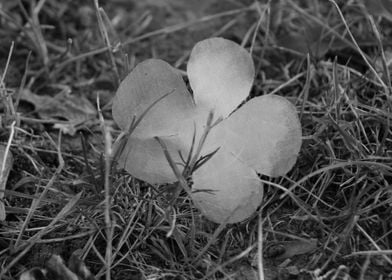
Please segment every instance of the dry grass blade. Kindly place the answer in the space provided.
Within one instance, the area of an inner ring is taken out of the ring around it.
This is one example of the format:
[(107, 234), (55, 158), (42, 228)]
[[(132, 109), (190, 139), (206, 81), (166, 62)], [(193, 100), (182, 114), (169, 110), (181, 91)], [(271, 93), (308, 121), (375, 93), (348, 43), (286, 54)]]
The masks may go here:
[(11, 125), (11, 130), (9, 138), (6, 147), (0, 146), (0, 153), (1, 157), (0, 158), (1, 162), (0, 173), (0, 221), (4, 221), (6, 217), (6, 213), (4, 204), (3, 200), (6, 187), (7, 180), (13, 164), (13, 156), (10, 150), (11, 144), (13, 140), (15, 129), (14, 130), (15, 124), (15, 120)]
[(5, 81), (4, 83), (9, 68), (12, 56), (14, 49), (14, 42), (12, 42), (9, 50), (6, 63), (4, 68), (4, 72), (1, 74), (0, 85), (0, 97), (5, 98), (6, 102), (5, 104), (6, 108), (4, 124), (8, 119), (13, 118), (11, 119), (18, 120), (15, 107), (11, 96), (7, 91), (5, 85)]
[(14, 48), (14, 42), (12, 42), (10, 48), (8, 55), (6, 64), (4, 70), (4, 71), (1, 76), (0, 83), (1, 88), (5, 87), (4, 86), (4, 82), (6, 75), (7, 74), (11, 59)]
[[(259, 3), (255, 3), (257, 10), (259, 14), (259, 20), (258, 20), (254, 30), (254, 33), (252, 37), (251, 46), (249, 51), (251, 55), (252, 54), (255, 46), (256, 40), (261, 24), (265, 18), (266, 13), (268, 16), (270, 12), (270, 0), (268, 4), (261, 12), (261, 8)], [(266, 38), (268, 38), (269, 26), (269, 21), (267, 21), (267, 25), (266, 29), (267, 31)], [(264, 49), (263, 47), (263, 51), (264, 53)], [(263, 55), (260, 56), (263, 57)]]
[(312, 77), (312, 71), (313, 71), (309, 53), (307, 55), (307, 64), (306, 81), (303, 89), (301, 93), (301, 96), (303, 96), (303, 99), (301, 107), (300, 115), (299, 119), (302, 120), (305, 106), (305, 104), (308, 100), (309, 94), (309, 90)]
[(337, 3), (333, 0), (329, 0), (335, 7), (336, 8), (341, 19), (344, 24), (349, 35), (356, 49), (363, 59), (371, 71), (375, 76), (380, 84), (382, 85), (385, 90), (388, 90), (388, 88), (377, 72), (369, 61), (365, 54), (359, 46), (348, 25)]
[(384, 78), (385, 78), (387, 82), (387, 86), (389, 90), (390, 95), (391, 93), (391, 81), (390, 72), (387, 61), (384, 49), (382, 42), (380, 33), (372, 16), (370, 14), (368, 17), (372, 28), (374, 33), (377, 40), (377, 43), (381, 54), (381, 58), (383, 69)]
[(100, 31), (105, 44), (108, 51), (111, 63), (112, 66), (117, 79), (117, 86), (119, 85), (121, 81), (118, 69), (116, 63), (112, 48), (112, 46), (103, 18), (103, 16), (106, 16), (105, 18), (108, 18), (107, 17), (103, 9), (99, 6), (98, 0), (94, 0), (94, 3), (97, 17)]
[[(381, 53), (381, 58), (384, 74), (383, 76), (387, 83), (387, 87), (385, 90), (389, 112), (391, 112), (392, 110), (392, 101), (391, 97), (392, 91), (392, 86), (390, 72), (387, 62), (379, 31), (374, 21), (373, 17), (369, 15), (368, 17), (377, 40), (378, 46)], [(381, 143), (377, 152), (379, 154), (381, 154), (385, 146), (385, 142), (387, 141), (388, 133), (389, 128), (391, 124), (391, 117), (389, 113), (387, 119), (387, 121), (385, 127), (385, 131), (381, 141)]]
[(48, 66), (50, 60), (48, 54), (48, 48), (41, 29), (41, 25), (39, 19), (39, 14), (44, 5), (47, 0), (40, 0), (37, 5), (35, 0), (30, 3), (30, 17), (23, 4), (20, 0), (18, 0), (18, 4), (30, 25), (34, 34), (31, 36), (32, 40), (36, 47), (37, 51), (41, 57), (44, 66)]

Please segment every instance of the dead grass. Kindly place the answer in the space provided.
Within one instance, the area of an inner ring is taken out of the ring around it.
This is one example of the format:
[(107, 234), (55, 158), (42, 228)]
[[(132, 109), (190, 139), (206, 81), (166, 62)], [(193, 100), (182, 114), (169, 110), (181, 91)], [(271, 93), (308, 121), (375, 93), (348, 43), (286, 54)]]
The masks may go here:
[[(389, 69), (391, 23), (386, 18), (372, 17), (359, 1), (340, 1), (340, 10), (327, 1), (272, 1), (271, 6), (250, 1), (201, 1), (197, 8), (176, 0), (164, 6), (154, 1), (115, 1), (106, 3), (47, 1), (8, 1), (0, 4), (1, 141), (10, 144), (14, 162), (5, 193), (6, 217), (0, 228), (0, 279), (16, 279), (24, 271), (43, 264), (53, 254), (58, 254), (67, 260), (76, 249), (97, 279), (257, 279), (257, 250), (259, 240), (263, 239), (264, 279), (389, 279), (392, 275), (392, 245), (391, 190), (392, 176), (391, 85)], [(111, 119), (111, 100), (119, 81), (137, 63), (148, 57), (162, 58), (183, 70), (191, 48), (196, 41), (210, 36), (224, 36), (251, 48), (258, 72), (251, 95), (255, 96), (271, 92), (288, 97), (298, 107), (303, 129), (303, 144), (297, 164), (286, 177), (277, 179), (261, 177), (265, 185), (265, 197), (263, 205), (253, 218), (239, 224), (218, 226), (202, 218), (184, 191), (173, 204), (168, 202), (170, 186), (149, 186), (112, 167), (110, 152), (112, 140), (119, 132)], [(42, 118), (42, 113), (22, 99), (26, 89), (38, 95), (52, 97), (68, 89), (72, 95), (86, 97), (96, 108), (98, 95), (100, 103), (96, 117), (77, 124), (75, 136), (58, 133), (70, 119)], [(305, 252), (299, 255), (280, 260), (279, 255), (290, 249), (287, 244)], [(306, 240), (316, 240), (316, 246), (306, 247)]]

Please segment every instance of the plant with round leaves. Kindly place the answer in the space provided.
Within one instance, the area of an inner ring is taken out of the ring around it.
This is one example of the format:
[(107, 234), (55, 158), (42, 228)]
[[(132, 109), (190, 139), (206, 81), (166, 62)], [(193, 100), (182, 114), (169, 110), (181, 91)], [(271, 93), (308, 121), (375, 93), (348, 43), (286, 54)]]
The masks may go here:
[[(255, 72), (253, 61), (250, 54), (243, 48), (234, 42), (221, 38), (210, 38), (197, 43), (192, 50), (187, 67), (187, 72), (193, 96), (189, 92), (179, 72), (164, 61), (157, 59), (149, 59), (138, 64), (133, 70), (121, 83), (114, 98), (112, 111), (114, 119), (123, 131), (128, 131), (132, 127), (118, 161), (119, 165), (135, 177), (151, 184), (160, 184), (178, 181), (178, 170), (184, 170), (197, 139), (203, 138), (196, 155), (210, 155), (196, 170), (191, 170), (194, 183), (190, 194), (197, 208), (209, 219), (218, 223), (234, 223), (244, 220), (253, 214), (262, 201), (262, 185), (257, 173), (273, 177), (285, 175), (294, 165), (301, 146), (301, 128), (295, 106), (286, 99), (276, 95), (266, 95), (253, 98), (237, 109), (241, 102), (246, 99), (252, 86)], [(214, 124), (212, 116), (219, 120)]]

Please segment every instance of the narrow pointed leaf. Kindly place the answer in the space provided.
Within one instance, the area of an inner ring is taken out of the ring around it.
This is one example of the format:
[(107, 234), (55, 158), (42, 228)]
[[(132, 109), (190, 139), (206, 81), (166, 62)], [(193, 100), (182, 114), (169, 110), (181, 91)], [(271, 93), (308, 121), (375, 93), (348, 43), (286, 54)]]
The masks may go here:
[(114, 99), (112, 110), (114, 119), (121, 129), (126, 130), (130, 124), (134, 116), (139, 117), (155, 102), (166, 94), (171, 93), (157, 103), (143, 118), (135, 130), (133, 134), (142, 137), (149, 137), (171, 135), (178, 132), (178, 128), (183, 121), (190, 118), (194, 107), (193, 101), (179, 72), (167, 63), (161, 60), (155, 59), (149, 59), (138, 64), (128, 76), (121, 83)]
[(229, 115), (248, 95), (252, 85), (255, 71), (253, 61), (250, 54), (243, 48), (232, 41), (221, 38), (211, 38), (202, 41), (196, 44), (193, 49), (187, 67), (187, 71), (191, 87), (193, 89), (195, 101), (198, 106), (214, 109), (216, 117), (225, 117)]
[(239, 222), (251, 216), (262, 202), (262, 196), (263, 192), (262, 185), (255, 171), (247, 166), (226, 150), (220, 149), (215, 155), (193, 174), (193, 181), (194, 181), (192, 198), (196, 206), (206, 218), (217, 223), (234, 223)]

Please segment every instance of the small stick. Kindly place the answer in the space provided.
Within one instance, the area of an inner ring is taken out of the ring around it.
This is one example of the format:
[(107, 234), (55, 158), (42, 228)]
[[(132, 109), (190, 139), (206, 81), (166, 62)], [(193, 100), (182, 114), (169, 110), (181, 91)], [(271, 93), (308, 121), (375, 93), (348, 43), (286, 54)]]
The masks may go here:
[(101, 127), (104, 138), (105, 151), (105, 155), (104, 159), (105, 161), (104, 186), (105, 197), (104, 202), (104, 214), (106, 239), (105, 265), (106, 267), (105, 274), (105, 280), (111, 280), (111, 275), (110, 271), (112, 262), (112, 251), (113, 229), (113, 225), (111, 219), (111, 209), (110, 180), (111, 165), (112, 147), (112, 142), (111, 135), (106, 126), (104, 120), (100, 106), (99, 97), (98, 95), (97, 100), (98, 113)]

